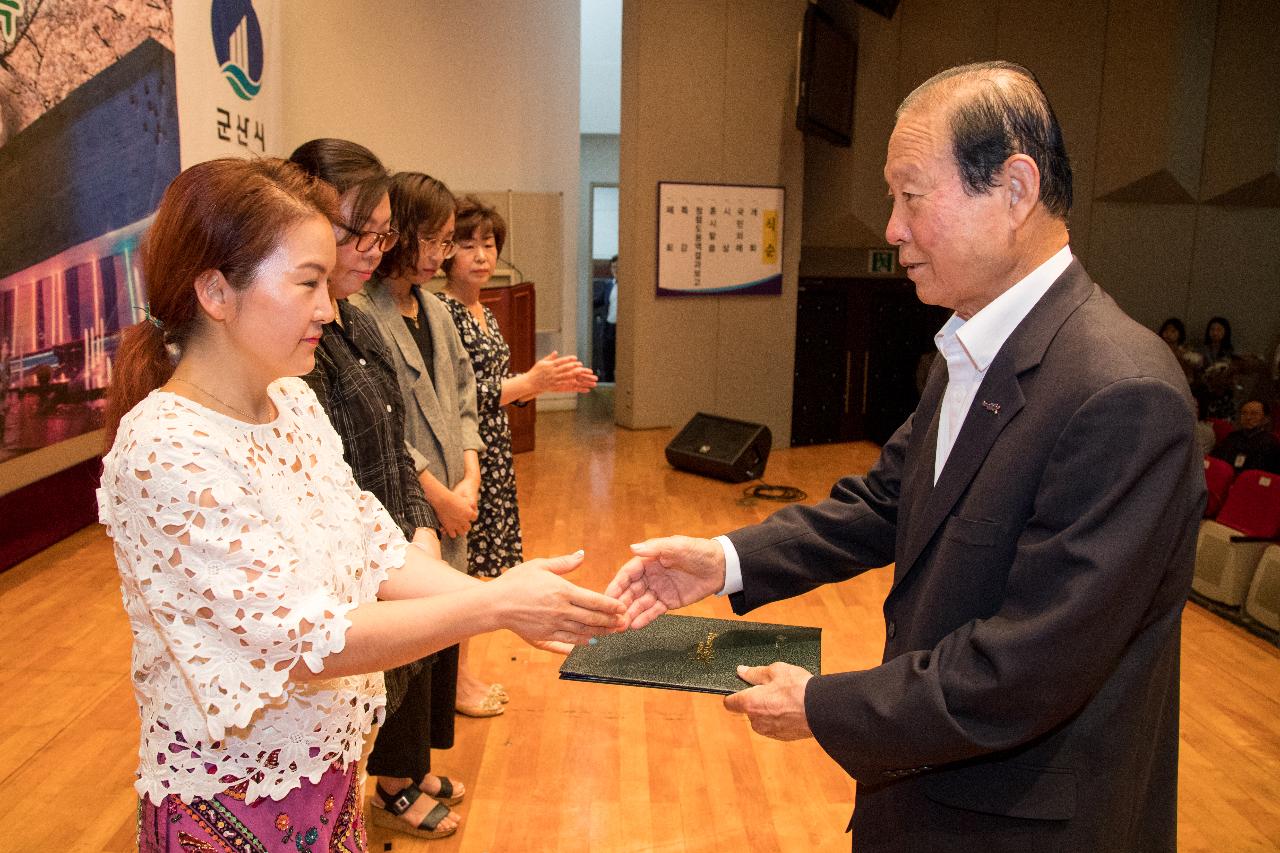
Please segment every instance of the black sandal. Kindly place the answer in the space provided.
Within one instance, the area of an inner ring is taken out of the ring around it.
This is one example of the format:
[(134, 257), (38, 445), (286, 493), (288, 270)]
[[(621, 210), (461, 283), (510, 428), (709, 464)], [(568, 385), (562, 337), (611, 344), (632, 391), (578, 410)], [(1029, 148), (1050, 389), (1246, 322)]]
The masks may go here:
[(451, 809), (442, 802), (437, 802), (435, 806), (422, 820), (416, 828), (401, 817), (407, 812), (420, 797), (425, 796), (416, 785), (410, 784), (395, 794), (387, 793), (380, 784), (375, 786), (378, 798), (382, 800), (381, 804), (375, 801), (371, 803), (371, 815), (373, 823), (382, 827), (429, 839), (444, 838), (457, 832), (458, 825), (445, 829), (437, 829), (442, 820), (450, 814)]
[(450, 778), (439, 774), (440, 787), (437, 793), (431, 794), (422, 789), (421, 785), (416, 786), (425, 794), (448, 806), (456, 805), (461, 802), (465, 795), (465, 791), (461, 794), (454, 794), (455, 788)]

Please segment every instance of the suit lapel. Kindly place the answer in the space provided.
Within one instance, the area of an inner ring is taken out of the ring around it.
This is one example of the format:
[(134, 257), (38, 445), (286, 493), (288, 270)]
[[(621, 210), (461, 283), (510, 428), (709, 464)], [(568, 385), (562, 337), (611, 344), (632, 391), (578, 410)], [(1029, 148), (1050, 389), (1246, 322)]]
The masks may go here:
[[(907, 575), (975, 477), (1000, 434), (1026, 404), (1020, 377), (1039, 364), (1053, 337), (1073, 311), (1097, 289), (1078, 262), (1074, 260), (1009, 337), (993, 361), (978, 390), (936, 484), (932, 482), (937, 440), (938, 412), (946, 382), (946, 366), (942, 364), (942, 388), (932, 400), (933, 420), (926, 438), (928, 446), (916, 448), (920, 462), (910, 483), (909, 513), (895, 571), (895, 586)], [(937, 383), (931, 381), (925, 394)]]
[[(913, 428), (907, 455), (908, 462), (900, 488), (900, 502), (898, 521), (900, 531), (912, 531), (922, 505), (933, 489), (933, 475), (940, 416), (941, 401), (948, 379), (945, 358), (936, 357), (914, 416)], [(898, 544), (900, 554), (904, 541), (900, 536)]]

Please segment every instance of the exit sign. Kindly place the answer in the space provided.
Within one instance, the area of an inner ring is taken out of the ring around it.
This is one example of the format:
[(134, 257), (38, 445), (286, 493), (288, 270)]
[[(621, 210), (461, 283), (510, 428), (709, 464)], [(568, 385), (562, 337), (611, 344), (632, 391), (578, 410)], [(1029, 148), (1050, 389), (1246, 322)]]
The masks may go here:
[(870, 250), (869, 255), (868, 271), (871, 273), (884, 273), (891, 274), (895, 272), (896, 268), (896, 249), (884, 249), (882, 250)]

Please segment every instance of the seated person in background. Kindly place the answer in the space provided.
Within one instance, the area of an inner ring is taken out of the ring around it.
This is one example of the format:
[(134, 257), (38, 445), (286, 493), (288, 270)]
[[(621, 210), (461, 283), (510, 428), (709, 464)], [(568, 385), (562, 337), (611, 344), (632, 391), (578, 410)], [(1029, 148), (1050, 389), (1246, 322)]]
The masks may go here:
[(1228, 462), (1238, 471), (1248, 469), (1257, 469), (1280, 474), (1280, 441), (1269, 429), (1270, 423), (1264, 404), (1257, 400), (1250, 400), (1241, 407), (1239, 419), (1239, 428), (1228, 435), (1214, 448), (1212, 455)]
[(1234, 351), (1230, 322), (1223, 316), (1214, 316), (1207, 323), (1203, 338), (1203, 345), (1198, 353), (1200, 357), (1198, 378), (1206, 393), (1206, 414), (1210, 417), (1232, 420), (1236, 418), (1236, 384), (1233, 366)]
[(1170, 347), (1187, 377), (1189, 382), (1193, 380), (1203, 361), (1201, 354), (1190, 349), (1186, 344), (1186, 333), (1185, 326), (1179, 318), (1171, 317), (1163, 322), (1159, 330), (1159, 335)]

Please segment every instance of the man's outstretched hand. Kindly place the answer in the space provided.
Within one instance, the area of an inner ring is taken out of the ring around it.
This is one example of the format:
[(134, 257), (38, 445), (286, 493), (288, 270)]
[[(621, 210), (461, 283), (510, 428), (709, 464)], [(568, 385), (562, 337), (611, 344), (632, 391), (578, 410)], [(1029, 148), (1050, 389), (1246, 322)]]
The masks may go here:
[(725, 584), (725, 560), (723, 548), (714, 540), (693, 538), (685, 536), (672, 536), (652, 539), (630, 546), (635, 556), (624, 564), (606, 590), (605, 595), (617, 599), (627, 606), (626, 620), (630, 629), (642, 628), (667, 611), (684, 607), (720, 591)]

